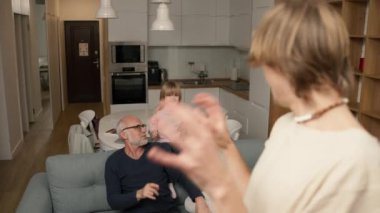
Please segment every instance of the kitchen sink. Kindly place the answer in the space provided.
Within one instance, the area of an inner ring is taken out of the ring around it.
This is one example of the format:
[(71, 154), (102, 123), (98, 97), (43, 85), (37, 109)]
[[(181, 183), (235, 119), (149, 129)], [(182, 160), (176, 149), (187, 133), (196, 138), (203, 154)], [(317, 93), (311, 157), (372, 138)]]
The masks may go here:
[(188, 85), (207, 85), (211, 84), (211, 80), (204, 80), (202, 81), (198, 79), (193, 79), (189, 80), (185, 80), (181, 81), (183, 83), (181, 84)]

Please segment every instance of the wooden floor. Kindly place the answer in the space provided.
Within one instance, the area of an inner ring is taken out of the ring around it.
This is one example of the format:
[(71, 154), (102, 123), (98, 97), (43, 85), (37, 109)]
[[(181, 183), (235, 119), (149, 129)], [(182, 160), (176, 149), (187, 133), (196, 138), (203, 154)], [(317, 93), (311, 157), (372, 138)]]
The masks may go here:
[(67, 136), (70, 125), (79, 123), (78, 114), (82, 111), (88, 109), (93, 109), (96, 113), (97, 116), (101, 117), (103, 112), (101, 103), (70, 104), (67, 108), (61, 115), (54, 129), (52, 129), (50, 118), (50, 104), (45, 102), (44, 105), (44, 111), (36, 123), (31, 126), (31, 130), (24, 137), (24, 142), (20, 147), (13, 160), (4, 161), (0, 161), (0, 213), (9, 213), (14, 212), (30, 178), (35, 173), (45, 171), (45, 159), (49, 156), (68, 153)]

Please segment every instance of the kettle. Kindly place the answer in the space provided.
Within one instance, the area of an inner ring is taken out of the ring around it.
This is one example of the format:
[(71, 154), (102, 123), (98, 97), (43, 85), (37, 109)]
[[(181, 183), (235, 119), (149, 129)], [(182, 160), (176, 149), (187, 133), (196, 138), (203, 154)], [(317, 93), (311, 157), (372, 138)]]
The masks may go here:
[(161, 81), (164, 82), (168, 80), (168, 73), (166, 69), (161, 69)]

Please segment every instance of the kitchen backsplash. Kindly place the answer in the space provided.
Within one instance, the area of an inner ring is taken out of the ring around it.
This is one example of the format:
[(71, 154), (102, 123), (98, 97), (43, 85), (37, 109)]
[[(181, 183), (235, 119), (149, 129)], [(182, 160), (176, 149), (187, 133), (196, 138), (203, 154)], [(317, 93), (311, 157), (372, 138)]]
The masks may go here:
[(160, 66), (168, 70), (169, 79), (188, 79), (197, 78), (197, 75), (191, 72), (191, 68), (188, 62), (194, 62), (194, 68), (197, 69), (205, 65), (209, 78), (230, 78), (232, 69), (234, 66), (238, 68), (238, 77), (249, 80), (249, 72), (246, 64), (247, 52), (241, 52), (232, 47), (149, 47), (148, 56), (149, 60), (154, 60), (159, 61)]

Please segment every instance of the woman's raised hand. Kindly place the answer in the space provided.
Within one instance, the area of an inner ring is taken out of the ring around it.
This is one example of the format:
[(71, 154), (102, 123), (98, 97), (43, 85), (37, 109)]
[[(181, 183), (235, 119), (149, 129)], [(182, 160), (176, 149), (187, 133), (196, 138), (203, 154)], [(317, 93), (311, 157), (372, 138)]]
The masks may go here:
[[(177, 154), (168, 153), (158, 148), (153, 148), (148, 154), (149, 158), (161, 164), (182, 170), (189, 177), (199, 186), (211, 196), (216, 195), (223, 192), (230, 176), (222, 157), (220, 147), (224, 147), (229, 143), (231, 143), (224, 119), (224, 115), (221, 108), (216, 99), (209, 95), (205, 94), (201, 94), (196, 96), (193, 102), (199, 107), (193, 108), (183, 104), (169, 104), (162, 109), (162, 113), (157, 113), (158, 126), (159, 132), (169, 139), (173, 145), (181, 151)], [(180, 128), (176, 127), (173, 123), (180, 123)], [(170, 111), (170, 113), (165, 113), (165, 111)]]

